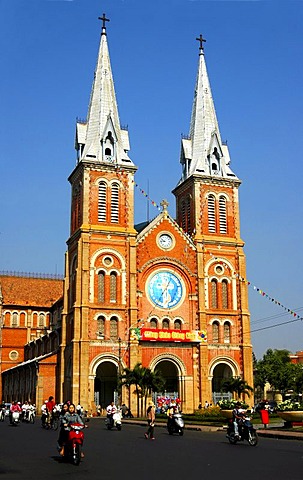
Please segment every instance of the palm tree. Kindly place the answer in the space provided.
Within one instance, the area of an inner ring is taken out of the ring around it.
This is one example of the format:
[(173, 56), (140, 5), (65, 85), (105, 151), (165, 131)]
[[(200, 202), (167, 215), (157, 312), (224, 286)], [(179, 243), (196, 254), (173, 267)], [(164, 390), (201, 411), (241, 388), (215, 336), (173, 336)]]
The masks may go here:
[(143, 401), (144, 403), (144, 411), (146, 411), (146, 403), (148, 395), (153, 391), (160, 391), (163, 389), (165, 382), (161, 375), (158, 373), (152, 372), (148, 367), (143, 367), (141, 363), (137, 363), (133, 370), (126, 368), (124, 369), (124, 373), (121, 377), (121, 385), (125, 385), (129, 387), (134, 384), (135, 388), (135, 392), (137, 397), (137, 416), (140, 417), (140, 409), (141, 411), (141, 416), (143, 413)]
[(239, 377), (230, 377), (222, 382), (221, 387), (222, 392), (227, 392), (236, 393), (239, 400), (241, 396), (246, 395), (250, 398), (250, 392), (253, 392), (253, 388), (244, 380)]

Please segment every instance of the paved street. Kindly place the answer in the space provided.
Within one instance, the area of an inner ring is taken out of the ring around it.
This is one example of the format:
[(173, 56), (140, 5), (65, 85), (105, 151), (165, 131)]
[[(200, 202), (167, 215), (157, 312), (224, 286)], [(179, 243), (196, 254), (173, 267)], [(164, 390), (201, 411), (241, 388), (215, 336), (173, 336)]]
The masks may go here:
[(217, 480), (224, 478), (242, 478), (246, 480), (262, 478), (280, 480), (301, 480), (303, 463), (303, 441), (260, 438), (258, 447), (252, 448), (247, 443), (234, 446), (229, 444), (223, 432), (202, 432), (186, 430), (183, 437), (169, 436), (163, 427), (155, 428), (156, 441), (144, 440), (143, 426), (124, 425), (121, 432), (105, 430), (104, 419), (92, 419), (89, 423), (89, 428), (85, 430), (85, 458), (79, 467), (64, 463), (57, 454), (56, 447), (57, 432), (42, 430), (39, 420), (35, 425), (22, 424), (13, 428), (6, 423), (0, 423), (1, 452), (0, 463), (0, 479), (10, 480), (17, 479), (24, 480), (35, 479), (52, 480), (56, 479), (91, 480), (112, 480), (124, 478), (136, 478), (144, 480), (190, 479)]

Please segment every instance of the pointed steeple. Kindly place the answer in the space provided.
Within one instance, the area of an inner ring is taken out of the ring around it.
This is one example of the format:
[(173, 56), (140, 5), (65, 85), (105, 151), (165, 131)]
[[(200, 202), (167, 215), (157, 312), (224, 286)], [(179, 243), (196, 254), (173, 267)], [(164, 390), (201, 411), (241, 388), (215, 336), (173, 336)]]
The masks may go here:
[(206, 176), (226, 177), (237, 178), (229, 167), (230, 159), (227, 145), (222, 143), (209, 80), (205, 61), (203, 44), (206, 40), (201, 35), (197, 39), (200, 43), (198, 69), (192, 111), (189, 137), (182, 138), (181, 153), (181, 157), (180, 161), (183, 166), (183, 170), (182, 181), (194, 174)]
[(128, 156), (130, 147), (129, 143), (128, 130), (121, 129), (110, 61), (105, 23), (108, 20), (103, 13), (103, 17), (98, 17), (103, 23), (99, 51), (88, 111), (87, 122), (77, 121), (76, 140), (76, 148), (78, 152), (78, 161), (84, 161), (103, 162), (121, 165), (134, 165)]

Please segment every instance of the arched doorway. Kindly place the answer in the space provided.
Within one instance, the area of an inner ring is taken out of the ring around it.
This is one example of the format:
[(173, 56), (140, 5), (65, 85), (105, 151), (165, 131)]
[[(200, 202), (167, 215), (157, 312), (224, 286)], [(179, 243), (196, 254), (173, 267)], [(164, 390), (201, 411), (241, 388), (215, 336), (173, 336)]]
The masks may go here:
[[(173, 361), (167, 360), (163, 360), (156, 364), (155, 372), (161, 374), (165, 381), (165, 385), (164, 389), (166, 394), (178, 395), (180, 398), (180, 385), (178, 371), (177, 367)], [(160, 392), (163, 393), (165, 392)]]
[(233, 373), (231, 368), (228, 364), (224, 363), (220, 363), (215, 366), (215, 367), (213, 371), (212, 386), (212, 391), (213, 403), (215, 404), (221, 399), (225, 398), (229, 398), (231, 397), (231, 393), (222, 393), (221, 390), (221, 386), (223, 381), (233, 376)]
[(94, 384), (94, 400), (97, 405), (101, 405), (102, 408), (106, 408), (112, 400), (116, 401), (117, 391), (117, 379), (118, 373), (116, 364), (110, 361), (101, 362), (97, 368), (96, 373)]

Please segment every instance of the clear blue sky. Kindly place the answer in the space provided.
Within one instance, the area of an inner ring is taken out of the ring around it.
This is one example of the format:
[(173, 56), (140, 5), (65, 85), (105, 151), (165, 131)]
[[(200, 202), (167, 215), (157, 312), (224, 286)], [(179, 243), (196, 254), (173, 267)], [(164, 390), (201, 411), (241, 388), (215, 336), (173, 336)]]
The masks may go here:
[[(303, 1), (153, 0), (0, 0), (1, 28), (0, 122), (1, 144), (1, 183), (0, 270), (52, 273), (63, 273), (65, 243), (69, 235), (70, 187), (67, 178), (75, 166), (74, 135), (76, 117), (86, 118), (100, 35), (100, 23), (96, 18), (105, 12), (110, 19), (107, 31), (121, 124), (128, 124), (131, 144), (130, 156), (139, 168), (135, 181), (146, 191), (148, 183), (150, 196), (157, 204), (164, 198), (168, 198), (170, 214), (175, 215), (174, 198), (171, 193), (181, 175), (179, 160), (181, 133), (188, 133), (198, 58), (198, 43), (195, 39), (201, 32), (206, 39), (205, 54), (222, 137), (228, 141), (233, 169), (243, 182), (240, 188), (241, 234), (246, 243), (247, 279), (270, 296), (303, 316), (302, 190), (303, 32)], [(293, 352), (303, 349), (303, 321), (261, 331), (254, 330), (295, 319), (249, 286), (253, 346), (258, 359), (269, 348), (286, 348)], [(137, 188), (136, 193), (136, 222), (145, 221), (147, 213), (146, 200)], [(159, 212), (150, 205), (150, 218)]]

